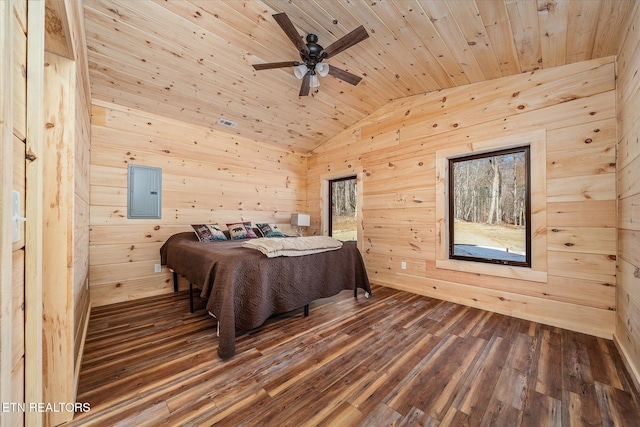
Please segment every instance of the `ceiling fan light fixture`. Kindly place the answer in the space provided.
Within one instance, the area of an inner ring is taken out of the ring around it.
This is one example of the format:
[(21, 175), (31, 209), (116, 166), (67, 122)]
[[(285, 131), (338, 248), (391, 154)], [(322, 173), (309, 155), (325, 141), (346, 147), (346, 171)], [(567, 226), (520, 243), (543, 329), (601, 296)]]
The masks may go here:
[(325, 63), (317, 63), (315, 66), (315, 71), (322, 77), (324, 77), (328, 75), (329, 71), (329, 65)]
[(318, 76), (316, 74), (312, 74), (310, 77), (310, 87), (312, 88), (316, 88), (320, 86), (320, 84)]
[(297, 79), (302, 79), (304, 76), (308, 71), (308, 67), (304, 64), (300, 64), (300, 65), (294, 67), (294, 75), (295, 75)]

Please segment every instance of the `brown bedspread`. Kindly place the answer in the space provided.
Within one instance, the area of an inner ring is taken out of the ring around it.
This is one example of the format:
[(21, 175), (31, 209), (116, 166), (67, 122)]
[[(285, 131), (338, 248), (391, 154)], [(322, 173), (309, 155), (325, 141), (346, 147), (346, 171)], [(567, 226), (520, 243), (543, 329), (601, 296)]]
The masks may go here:
[(192, 231), (172, 235), (160, 250), (162, 264), (184, 277), (202, 290), (201, 297), (207, 300), (206, 308), (218, 318), (220, 332), (218, 354), (223, 360), (235, 355), (235, 333), (237, 329), (246, 331), (262, 325), (271, 315), (291, 311), (302, 307), (317, 299), (335, 295), (343, 290), (361, 288), (370, 293), (370, 285), (361, 255), (355, 244), (346, 243), (338, 250), (303, 256), (268, 258), (257, 250), (241, 247), (243, 240), (206, 242), (200, 242)]

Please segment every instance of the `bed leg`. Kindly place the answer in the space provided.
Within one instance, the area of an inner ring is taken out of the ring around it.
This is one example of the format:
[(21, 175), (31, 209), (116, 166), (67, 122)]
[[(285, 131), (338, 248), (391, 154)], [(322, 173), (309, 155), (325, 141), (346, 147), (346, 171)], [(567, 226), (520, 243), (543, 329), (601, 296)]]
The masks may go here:
[(307, 317), (309, 316), (309, 304), (308, 304), (304, 306), (304, 316)]
[[(371, 295), (369, 292), (365, 291), (364, 297), (368, 299)], [(357, 298), (357, 294), (358, 292), (357, 290), (357, 286), (354, 290), (354, 298), (358, 299)]]
[(193, 313), (194, 313), (194, 307), (193, 296), (192, 289), (193, 291), (193, 286), (191, 282), (189, 284), (189, 288), (190, 306), (190, 312)]
[(178, 276), (176, 272), (174, 270), (173, 274), (174, 290), (174, 292), (178, 292)]

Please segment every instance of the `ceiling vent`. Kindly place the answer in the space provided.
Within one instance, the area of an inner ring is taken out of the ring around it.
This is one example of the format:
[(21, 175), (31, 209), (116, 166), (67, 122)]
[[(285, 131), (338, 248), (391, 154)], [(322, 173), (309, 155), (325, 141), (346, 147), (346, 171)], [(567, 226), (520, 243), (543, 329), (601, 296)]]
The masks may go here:
[(229, 127), (234, 128), (238, 127), (238, 123), (222, 118), (220, 118), (217, 123), (218, 124)]

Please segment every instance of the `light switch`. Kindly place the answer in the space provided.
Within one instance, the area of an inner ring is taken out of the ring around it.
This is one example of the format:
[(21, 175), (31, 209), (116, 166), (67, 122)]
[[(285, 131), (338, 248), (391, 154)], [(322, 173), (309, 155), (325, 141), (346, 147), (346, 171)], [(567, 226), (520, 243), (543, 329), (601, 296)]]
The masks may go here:
[(12, 213), (13, 231), (13, 237), (12, 241), (15, 242), (20, 240), (20, 222), (26, 221), (26, 218), (20, 216), (20, 193), (14, 189), (12, 192), (12, 203), (13, 209)]

